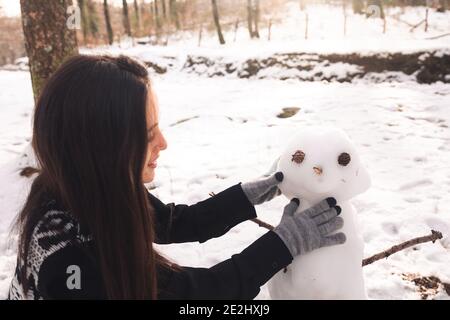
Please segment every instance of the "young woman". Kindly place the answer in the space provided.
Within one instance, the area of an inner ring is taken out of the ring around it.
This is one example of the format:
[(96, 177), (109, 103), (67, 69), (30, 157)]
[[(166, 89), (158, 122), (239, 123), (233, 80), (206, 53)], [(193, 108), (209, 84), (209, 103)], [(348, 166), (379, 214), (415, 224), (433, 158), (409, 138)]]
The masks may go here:
[(78, 55), (65, 62), (48, 81), (35, 108), (32, 145), (39, 163), (39, 172), (33, 183), (29, 196), (18, 218), (19, 245), (17, 267), (9, 292), (9, 299), (252, 299), (258, 294), (260, 286), (292, 261), (293, 257), (323, 246), (343, 243), (346, 237), (341, 233), (333, 233), (343, 225), (335, 199), (328, 198), (303, 214), (294, 214), (300, 201), (293, 199), (285, 208), (283, 218), (274, 231), (268, 232), (240, 253), (210, 268), (193, 268), (178, 266), (167, 260), (153, 248), (153, 243), (165, 244), (197, 241), (202, 242), (222, 235), (241, 222), (256, 217), (254, 205), (267, 201), (279, 194), (277, 185), (283, 178), (282, 172), (258, 181), (235, 185), (209, 199), (190, 206), (163, 203), (147, 191), (144, 184), (153, 181), (159, 153), (168, 147), (158, 125), (158, 106), (145, 67), (128, 57), (92, 56)]

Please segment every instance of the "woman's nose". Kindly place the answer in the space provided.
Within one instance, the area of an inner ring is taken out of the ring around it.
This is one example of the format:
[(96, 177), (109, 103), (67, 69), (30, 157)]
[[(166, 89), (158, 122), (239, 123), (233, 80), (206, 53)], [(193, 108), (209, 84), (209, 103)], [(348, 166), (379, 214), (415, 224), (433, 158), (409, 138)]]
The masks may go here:
[(317, 175), (321, 175), (323, 172), (323, 171), (322, 167), (318, 166), (315, 166), (314, 168), (313, 166), (313, 170)]
[(167, 149), (167, 147), (168, 145), (166, 140), (163, 134), (161, 132), (161, 136), (160, 149), (163, 150)]

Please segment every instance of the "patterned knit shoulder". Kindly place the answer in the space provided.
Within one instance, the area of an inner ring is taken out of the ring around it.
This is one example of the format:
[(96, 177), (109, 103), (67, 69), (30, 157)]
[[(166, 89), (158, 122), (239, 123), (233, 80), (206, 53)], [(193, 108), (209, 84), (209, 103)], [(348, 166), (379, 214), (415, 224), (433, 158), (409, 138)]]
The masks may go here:
[[(85, 242), (91, 240), (89, 235), (81, 234), (80, 225), (76, 220), (69, 212), (54, 210), (48, 210), (34, 228), (29, 246), (27, 266), (23, 262), (18, 259), (15, 273), (10, 286), (8, 297), (9, 300), (21, 300), (25, 299), (38, 300), (42, 298), (38, 290), (38, 277), (41, 266), (47, 258), (56, 252), (70, 245)], [(26, 269), (26, 274), (29, 286), (29, 290), (25, 293), (22, 287), (22, 281), (21, 276), (25, 267)]]

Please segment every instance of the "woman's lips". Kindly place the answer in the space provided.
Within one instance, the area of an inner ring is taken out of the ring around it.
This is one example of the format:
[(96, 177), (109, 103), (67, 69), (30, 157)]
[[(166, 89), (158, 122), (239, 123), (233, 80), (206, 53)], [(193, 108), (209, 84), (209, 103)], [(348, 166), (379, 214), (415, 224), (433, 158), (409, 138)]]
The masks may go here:
[(156, 168), (157, 166), (157, 159), (159, 158), (157, 158), (153, 161), (148, 163), (148, 166), (152, 168)]

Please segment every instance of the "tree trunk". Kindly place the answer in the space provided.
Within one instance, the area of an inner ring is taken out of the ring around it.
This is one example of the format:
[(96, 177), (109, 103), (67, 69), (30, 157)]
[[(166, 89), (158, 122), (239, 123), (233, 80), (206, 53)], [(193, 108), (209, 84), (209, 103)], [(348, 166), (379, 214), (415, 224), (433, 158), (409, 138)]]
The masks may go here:
[(255, 8), (253, 17), (254, 25), (254, 33), (255, 37), (260, 38), (258, 25), (260, 13), (260, 7), (259, 0), (255, 0)]
[(343, 0), (342, 2), (343, 14), (344, 18), (343, 23), (343, 32), (344, 36), (346, 36), (347, 28), (347, 20), (346, 5), (346, 1), (348, 0)]
[(247, 0), (247, 17), (248, 29), (250, 37), (251, 38), (255, 37), (254, 36), (253, 29), (253, 15), (252, 4), (252, 0)]
[(80, 8), (81, 23), (83, 38), (83, 42), (86, 46), (87, 42), (87, 38), (89, 31), (88, 32), (89, 24), (87, 20), (86, 7), (85, 0), (78, 0), (79, 10)]
[(365, 3), (361, 0), (352, 0), (352, 4), (353, 12), (356, 14), (363, 14), (364, 4)]
[(306, 6), (306, 0), (300, 0), (300, 10), (303, 11), (305, 10)]
[(162, 24), (161, 23), (161, 18), (159, 12), (158, 1), (156, 0), (154, 2), (154, 19), (156, 22), (156, 26), (157, 34), (158, 38), (160, 36)]
[(126, 34), (130, 37), (132, 36), (130, 24), (128, 9), (127, 1), (126, 0), (122, 0), (122, 4), (123, 11), (122, 9), (123, 17), (123, 24)]
[(180, 30), (181, 28), (180, 22), (178, 14), (178, 10), (176, 0), (170, 0), (169, 3), (169, 7), (170, 15), (172, 20), (175, 24), (177, 30)]
[(140, 33), (141, 29), (141, 20), (140, 16), (139, 5), (137, 0), (134, 0), (134, 10), (136, 23), (136, 27), (137, 33)]
[(104, 0), (103, 5), (104, 12), (105, 22), (108, 38), (108, 42), (111, 46), (113, 43), (113, 32), (111, 24), (109, 10), (107, 0)]
[(378, 18), (385, 19), (385, 13), (384, 15), (383, 5), (381, 0), (368, 0), (367, 5), (370, 6), (374, 6), (378, 7), (378, 11), (377, 11), (373, 13), (378, 14), (379, 12), (379, 16), (375, 16), (373, 17)]
[(89, 33), (94, 39), (98, 39), (99, 27), (99, 19), (97, 14), (96, 7), (93, 1), (94, 0), (87, 0), (86, 6), (87, 12), (87, 19), (89, 27), (88, 29)]
[(25, 41), (26, 52), (28, 57), (35, 101), (37, 100), (46, 81), (60, 65), (65, 59), (78, 53), (75, 27), (70, 23), (72, 18), (67, 16), (67, 8), (72, 5), (72, 0), (61, 0), (57, 1), (39, 0), (30, 1), (28, 0), (20, 0), (22, 23)]
[(164, 20), (166, 17), (167, 19), (166, 5), (165, 0), (161, 0), (162, 6), (162, 10)]
[(219, 14), (216, 0), (211, 0), (212, 4), (213, 17), (217, 32), (219, 39), (219, 41), (221, 45), (225, 44), (225, 41), (222, 33), (220, 24), (219, 19)]
[(309, 19), (308, 12), (305, 12), (305, 40), (309, 39), (308, 38), (308, 31)]
[(448, 4), (447, 5), (446, 0), (439, 0), (439, 5), (437, 9), (436, 8), (437, 12), (445, 12), (447, 10)]

